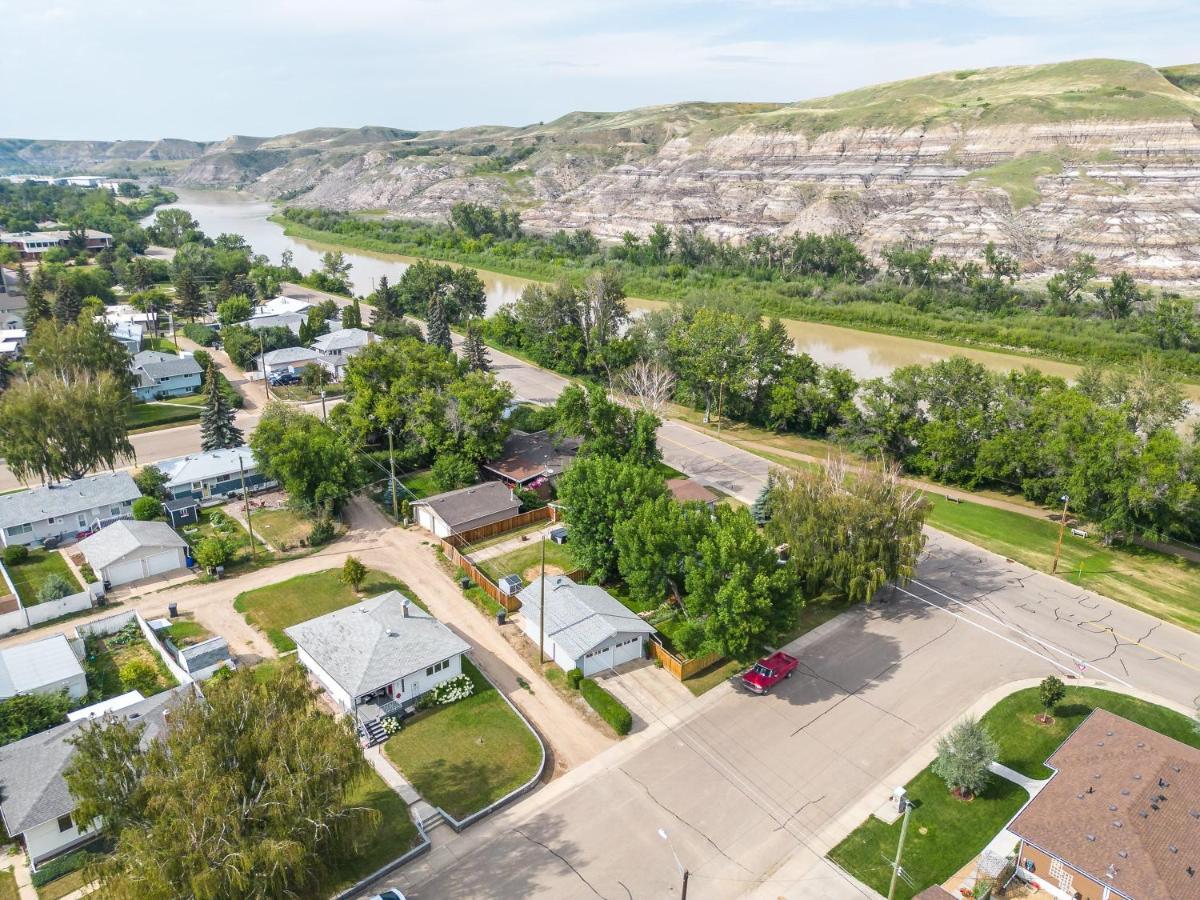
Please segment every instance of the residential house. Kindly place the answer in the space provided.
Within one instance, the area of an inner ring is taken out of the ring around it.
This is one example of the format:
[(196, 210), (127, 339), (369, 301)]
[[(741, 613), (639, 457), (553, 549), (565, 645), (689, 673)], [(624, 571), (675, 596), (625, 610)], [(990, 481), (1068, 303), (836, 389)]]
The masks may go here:
[(207, 501), (217, 502), (242, 495), (243, 483), (247, 491), (253, 492), (274, 487), (277, 483), (259, 472), (253, 453), (247, 445), (236, 448), (205, 451), (159, 462), (155, 464), (166, 476), (165, 490), (171, 500), (191, 498), (203, 504)]
[(314, 304), (307, 300), (296, 297), (282, 295), (273, 298), (261, 304), (254, 307), (252, 318), (286, 315), (305, 314)]
[(72, 699), (79, 700), (87, 694), (88, 686), (85, 673), (80, 662), (80, 656), (63, 634), (55, 634), (49, 637), (27, 643), (0, 648), (0, 700), (27, 694), (52, 694), (65, 690)]
[(1200, 750), (1106, 711), (1097, 708), (1045, 762), (1055, 774), (1008, 826), (1019, 839), (1018, 875), (1056, 898), (1087, 900), (1172, 900), (1200, 896)]
[(412, 502), (411, 507), (419, 525), (441, 538), (513, 517), (519, 512), (521, 503), (510, 488), (499, 482), (485, 482), (481, 484), (436, 495)]
[[(579, 669), (586, 677), (645, 656), (647, 640), (656, 630), (600, 587), (578, 584), (568, 576), (556, 575), (536, 579), (520, 591), (521, 610), (517, 620), (522, 631), (537, 645), (540, 634), (544, 634), (544, 647), (550, 657), (564, 670)], [(542, 616), (544, 596), (544, 623)]]
[(156, 351), (141, 351), (131, 358), (130, 367), (135, 377), (134, 396), (141, 401), (193, 394), (199, 391), (202, 385), (202, 369), (192, 355), (177, 356)]
[(62, 540), (72, 538), (79, 532), (100, 527), (114, 520), (131, 517), (132, 502), (142, 495), (129, 474), (122, 472), (86, 476), (77, 480), (49, 485), (15, 493), (0, 495), (0, 541), (6, 546), (17, 544), (33, 544), (49, 539)]
[(348, 358), (326, 355), (314, 349), (303, 347), (289, 347), (268, 352), (258, 358), (258, 368), (266, 376), (283, 372), (299, 376), (308, 366), (319, 366), (327, 372), (332, 380), (338, 381), (342, 378)]
[(253, 317), (239, 324), (243, 325), (252, 330), (256, 330), (274, 327), (286, 327), (294, 333), (299, 336), (301, 326), (306, 320), (306, 316), (299, 314), (281, 314), (279, 315), (267, 315)]
[(339, 328), (317, 337), (312, 343), (312, 348), (325, 357), (346, 361), (358, 354), (378, 338), (372, 333), (360, 328)]
[(535, 489), (548, 482), (553, 482), (574, 461), (583, 441), (576, 437), (562, 438), (547, 430), (531, 433), (515, 430), (507, 437), (498, 457), (483, 464), (481, 468), (510, 484), (524, 488)]
[(441, 623), (397, 591), (392, 591), (284, 629), (285, 633), (296, 643), (298, 659), (345, 712), (351, 715), (372, 741), (383, 737), (378, 719), (412, 712), (418, 698), (441, 683), (462, 673), (461, 658), (471, 647)]
[[(18, 252), (23, 260), (37, 259), (49, 250), (61, 247), (70, 249), (72, 237), (70, 230), (55, 230), (49, 231), (0, 232), (0, 243), (11, 246)], [(112, 238), (109, 234), (91, 229), (85, 229), (84, 239), (85, 249), (89, 252), (96, 252), (113, 246)]]
[(673, 478), (666, 481), (665, 485), (669, 493), (680, 503), (689, 502), (696, 502), (703, 503), (711, 509), (715, 507), (721, 498), (699, 482), (689, 478)]
[(77, 547), (93, 570), (105, 584), (115, 586), (159, 575), (179, 572), (187, 568), (188, 544), (164, 521), (119, 520), (108, 525), (81, 541)]
[(116, 321), (109, 324), (109, 334), (133, 356), (141, 353), (145, 330), (143, 324), (133, 321)]
[(82, 717), (0, 748), (0, 818), (8, 835), (22, 843), (34, 871), (50, 860), (94, 840), (100, 832), (95, 823), (77, 823), (72, 816), (77, 805), (67, 786), (64, 776), (74, 754), (73, 738), (94, 721), (119, 722), (142, 726), (141, 743), (143, 750), (165, 730), (168, 709), (195, 690), (189, 684), (153, 696), (97, 718)]
[(27, 339), (27, 331), (23, 328), (2, 328), (0, 332), (0, 356), (11, 359), (19, 355)]

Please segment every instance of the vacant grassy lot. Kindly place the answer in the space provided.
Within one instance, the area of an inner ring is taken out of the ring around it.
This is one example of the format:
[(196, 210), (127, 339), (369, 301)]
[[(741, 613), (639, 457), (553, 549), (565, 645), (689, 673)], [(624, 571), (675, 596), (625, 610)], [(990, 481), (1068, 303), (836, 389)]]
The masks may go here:
[(28, 607), (38, 604), (37, 594), (43, 583), (50, 575), (55, 574), (60, 576), (73, 586), (73, 592), (83, 591), (83, 587), (60, 553), (56, 550), (33, 549), (24, 563), (6, 566), (23, 605)]
[(999, 762), (1030, 777), (1041, 779), (1050, 777), (1051, 772), (1043, 762), (1095, 708), (1101, 708), (1194, 747), (1200, 747), (1200, 737), (1189, 718), (1169, 709), (1128, 696), (1094, 688), (1068, 686), (1065, 698), (1052, 712), (1053, 722), (1042, 726), (1034, 718), (1042, 712), (1036, 687), (1020, 691), (999, 702), (982, 719), (1000, 746)]
[(384, 746), (387, 756), (404, 774), (425, 799), (460, 819), (487, 806), (536, 776), (541, 758), (541, 749), (538, 740), (491, 684), (464, 657), (463, 668), (475, 684), (475, 693), (467, 699), (418, 714), (406, 722), (402, 731), (389, 739)]
[[(1075, 537), (1068, 530), (1063, 541), (1059, 574), (1071, 582), (1193, 631), (1200, 631), (1200, 566), (1178, 558), (1134, 547), (1102, 547), (1097, 541)], [(1037, 570), (1047, 572), (1051, 569), (1059, 528), (1057, 523), (969, 502), (953, 503), (935, 495), (928, 495), (932, 503), (928, 524), (950, 533)]]
[(235, 600), (234, 607), (254, 627), (265, 633), (277, 650), (284, 652), (295, 649), (295, 644), (282, 630), (287, 627), (325, 614), (392, 590), (399, 590), (412, 598), (412, 592), (402, 583), (381, 572), (370, 570), (363, 584), (361, 595), (356, 595), (351, 588), (340, 581), (341, 569), (331, 569), (295, 577), (282, 582), (242, 593)]
[(160, 428), (182, 424), (200, 418), (201, 407), (177, 403), (136, 403), (129, 408), (126, 415), (127, 426), (131, 431)]
[[(84, 666), (89, 688), (101, 701), (133, 690), (139, 690), (147, 697), (175, 686), (176, 682), (158, 654), (153, 650), (135, 624), (132, 628), (127, 626), (116, 634), (86, 639), (86, 655)], [(132, 683), (122, 678), (121, 669), (134, 659), (146, 663), (155, 673), (155, 680), (152, 684)]]
[[(527, 583), (538, 576), (540, 572), (542, 545), (541, 541), (531, 541), (526, 545), (504, 554), (484, 560), (477, 565), (494, 581), (506, 575), (513, 574), (520, 575)], [(545, 541), (545, 560), (548, 574), (570, 573), (578, 568), (568, 544), (560, 545), (550, 541)]]
[[(1010, 781), (992, 776), (985, 791), (969, 802), (960, 801), (951, 794), (943, 781), (926, 768), (905, 786), (914, 805), (907, 835), (903, 864), (915, 887), (899, 881), (896, 897), (907, 900), (926, 887), (943, 882), (981, 851), (1028, 799), (1026, 791)], [(901, 821), (888, 825), (872, 816), (829, 852), (829, 857), (857, 878), (885, 896), (888, 890)]]
[(163, 630), (161, 634), (168, 639), (177, 647), (182, 648), (202, 642), (212, 637), (212, 633), (202, 625), (194, 621), (185, 619), (175, 619), (169, 627)]
[(261, 537), (277, 550), (284, 551), (300, 546), (302, 540), (306, 540), (312, 529), (312, 520), (292, 510), (284, 508), (256, 511), (252, 511), (251, 522), (257, 536)]

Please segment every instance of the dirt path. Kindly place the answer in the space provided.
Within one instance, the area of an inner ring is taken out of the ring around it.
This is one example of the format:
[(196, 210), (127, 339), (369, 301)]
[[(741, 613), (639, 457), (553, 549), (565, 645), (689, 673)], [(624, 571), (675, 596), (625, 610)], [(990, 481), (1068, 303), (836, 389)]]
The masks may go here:
[(249, 380), (241, 369), (237, 367), (223, 350), (203, 347), (178, 333), (177, 340), (180, 348), (191, 352), (202, 351), (209, 355), (229, 382), (244, 398), (243, 410), (261, 409), (267, 404), (266, 388), (262, 382)]

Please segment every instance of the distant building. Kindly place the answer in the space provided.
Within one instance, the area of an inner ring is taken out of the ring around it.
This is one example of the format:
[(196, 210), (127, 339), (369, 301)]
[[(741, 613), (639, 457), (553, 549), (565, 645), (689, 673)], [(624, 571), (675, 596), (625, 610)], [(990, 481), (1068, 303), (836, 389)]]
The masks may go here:
[(244, 473), (246, 489), (252, 492), (274, 487), (277, 483), (258, 472), (256, 461), (248, 445), (237, 448), (207, 451), (158, 462), (155, 466), (167, 476), (165, 488), (170, 499), (175, 500), (190, 498), (202, 503), (240, 496), (243, 486), (242, 478)]
[(506, 439), (498, 457), (483, 464), (483, 469), (511, 484), (522, 487), (536, 487), (544, 482), (556, 479), (574, 460), (582, 443), (582, 439), (575, 437), (561, 438), (546, 430), (530, 433), (514, 430)]
[(257, 318), (286, 315), (305, 314), (314, 304), (306, 300), (289, 296), (277, 296), (255, 307), (252, 318)]
[(22, 328), (10, 329), (0, 329), (0, 356), (11, 358), (19, 354), (23, 347), (27, 338), (27, 331)]
[(132, 502), (142, 495), (130, 476), (123, 471), (89, 476), (73, 481), (54, 484), (0, 496), (0, 541), (6, 546), (17, 544), (29, 545), (48, 539), (68, 539), (83, 531), (100, 527), (118, 519), (131, 517)]
[(134, 395), (138, 400), (145, 401), (174, 396), (182, 396), (198, 392), (202, 385), (202, 369), (192, 356), (177, 356), (156, 351), (141, 351), (132, 357), (130, 367), (135, 377)]
[(110, 327), (110, 335), (121, 344), (132, 356), (141, 353), (145, 329), (141, 323), (130, 321), (113, 322)]
[(673, 478), (666, 481), (665, 486), (674, 499), (681, 503), (690, 502), (699, 502), (707, 505), (710, 509), (715, 507), (719, 500), (719, 496), (697, 481), (686, 478)]
[(258, 330), (275, 327), (286, 327), (298, 336), (302, 324), (306, 321), (306, 316), (298, 313), (254, 316), (240, 324), (252, 330)]
[[(22, 259), (29, 260), (36, 259), (48, 251), (60, 247), (69, 248), (71, 243), (71, 232), (66, 230), (32, 232), (0, 232), (0, 243), (11, 246), (19, 253)], [(112, 236), (106, 233), (90, 229), (84, 229), (84, 249), (91, 253), (113, 247)]]

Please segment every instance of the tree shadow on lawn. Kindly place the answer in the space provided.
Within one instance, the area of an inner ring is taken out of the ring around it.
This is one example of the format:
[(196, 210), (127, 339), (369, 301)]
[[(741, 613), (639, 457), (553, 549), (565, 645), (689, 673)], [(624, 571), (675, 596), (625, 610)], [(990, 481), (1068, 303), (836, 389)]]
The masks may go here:
[(464, 760), (452, 763), (445, 759), (438, 758), (414, 771), (412, 781), (419, 786), (423, 797), (459, 819), (478, 811), (506, 794), (504, 772), (495, 773), (474, 760)]

